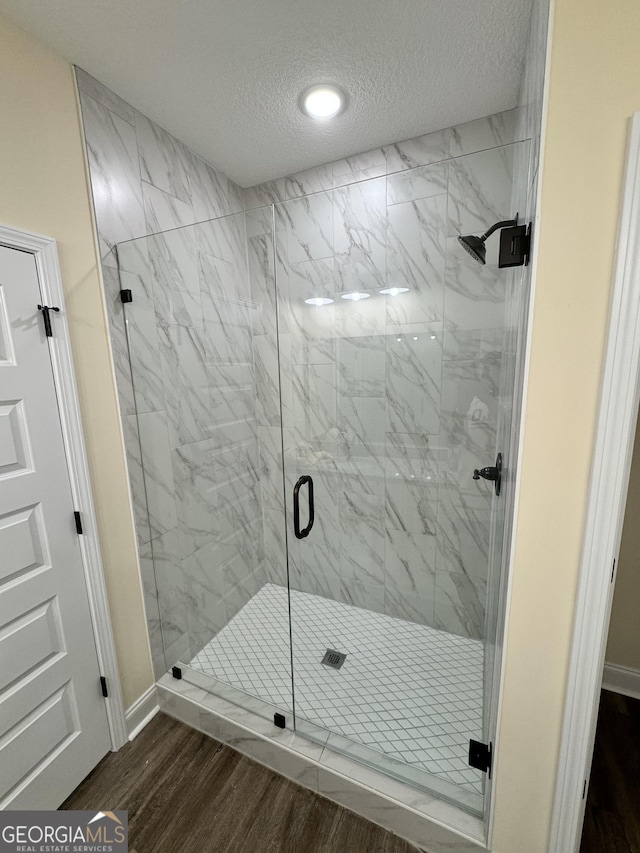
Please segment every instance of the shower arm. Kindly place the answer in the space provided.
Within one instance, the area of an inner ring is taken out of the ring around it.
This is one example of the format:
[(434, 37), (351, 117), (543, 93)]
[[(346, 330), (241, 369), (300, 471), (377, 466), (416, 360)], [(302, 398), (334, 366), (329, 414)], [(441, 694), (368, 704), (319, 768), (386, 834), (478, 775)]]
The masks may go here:
[(480, 238), (483, 243), (487, 238), (497, 230), (505, 227), (517, 225), (518, 215), (513, 219), (501, 221), (491, 226)]

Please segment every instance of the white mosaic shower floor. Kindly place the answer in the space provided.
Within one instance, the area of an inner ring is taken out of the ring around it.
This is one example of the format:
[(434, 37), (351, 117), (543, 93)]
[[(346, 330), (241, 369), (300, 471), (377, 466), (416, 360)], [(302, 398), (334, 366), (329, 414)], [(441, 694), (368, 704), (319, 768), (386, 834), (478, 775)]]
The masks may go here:
[[(296, 715), (411, 766), (474, 791), (481, 791), (482, 773), (467, 766), (468, 738), (481, 738), (482, 723), (483, 642), (464, 638), (292, 589), (291, 601), (294, 655)], [(285, 588), (267, 583), (191, 662), (190, 666), (236, 688), (286, 710), (291, 708), (291, 693), (288, 596)], [(320, 663), (328, 647), (348, 654), (343, 666), (337, 670)]]

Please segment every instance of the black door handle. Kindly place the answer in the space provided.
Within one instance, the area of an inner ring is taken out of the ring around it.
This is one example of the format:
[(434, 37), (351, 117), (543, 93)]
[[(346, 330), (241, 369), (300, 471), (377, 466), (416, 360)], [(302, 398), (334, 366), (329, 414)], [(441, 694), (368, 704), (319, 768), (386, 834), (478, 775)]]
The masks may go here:
[[(313, 481), (311, 477), (307, 475), (303, 475), (298, 480), (293, 489), (293, 501), (294, 531), (297, 539), (302, 539), (309, 535), (314, 523), (314, 498)], [(307, 525), (304, 529), (300, 530), (299, 503), (299, 493), (300, 489), (304, 484), (308, 484), (309, 517), (309, 521)]]
[(478, 480), (481, 478), (486, 479), (495, 483), (495, 492), (496, 496), (500, 496), (502, 475), (503, 461), (502, 454), (498, 452), (497, 456), (495, 466), (490, 466), (480, 469), (474, 469), (473, 479)]

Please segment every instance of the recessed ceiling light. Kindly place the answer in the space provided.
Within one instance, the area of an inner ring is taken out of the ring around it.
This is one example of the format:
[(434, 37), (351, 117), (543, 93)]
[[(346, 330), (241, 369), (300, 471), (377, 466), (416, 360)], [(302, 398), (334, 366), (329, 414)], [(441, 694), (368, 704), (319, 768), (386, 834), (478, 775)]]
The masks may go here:
[(311, 87), (303, 92), (300, 99), (300, 107), (305, 114), (313, 118), (321, 119), (334, 117), (340, 113), (344, 108), (346, 103), (346, 97), (343, 91), (336, 86), (329, 84), (324, 84)]
[(321, 306), (333, 303), (333, 299), (326, 297), (313, 297), (311, 298), (305, 299), (305, 303), (311, 305), (317, 306)]
[(389, 287), (391, 288), (386, 288), (379, 290), (380, 294), (384, 295), (395, 296), (409, 291), (409, 288), (405, 287)]
[(353, 301), (359, 301), (363, 299), (369, 298), (371, 294), (364, 292), (352, 292), (346, 293), (341, 294), (341, 298)]

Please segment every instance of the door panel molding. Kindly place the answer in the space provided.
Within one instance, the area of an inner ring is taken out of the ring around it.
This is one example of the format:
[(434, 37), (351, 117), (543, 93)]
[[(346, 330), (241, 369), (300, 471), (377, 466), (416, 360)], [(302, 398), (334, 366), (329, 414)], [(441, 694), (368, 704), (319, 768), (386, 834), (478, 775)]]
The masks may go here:
[(99, 543), (98, 533), (72, 355), (56, 241), (52, 238), (21, 230), (17, 230), (0, 224), (0, 245), (30, 253), (34, 257), (44, 305), (60, 306), (60, 312), (53, 315), (54, 336), (48, 339), (72, 494), (75, 506), (82, 513), (83, 535), (78, 537), (100, 670), (107, 679), (109, 686), (109, 697), (105, 699), (112, 749), (117, 750), (128, 741), (123, 701)]

